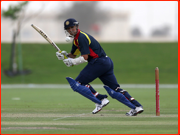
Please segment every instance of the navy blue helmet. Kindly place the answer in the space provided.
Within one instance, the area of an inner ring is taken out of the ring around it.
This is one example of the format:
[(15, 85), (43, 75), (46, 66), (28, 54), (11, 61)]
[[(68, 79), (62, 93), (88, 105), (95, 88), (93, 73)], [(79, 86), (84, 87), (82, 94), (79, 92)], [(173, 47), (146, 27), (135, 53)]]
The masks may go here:
[(79, 21), (78, 23), (75, 19), (72, 18), (67, 19), (64, 23), (64, 28), (65, 30), (69, 27), (77, 25), (79, 25)]

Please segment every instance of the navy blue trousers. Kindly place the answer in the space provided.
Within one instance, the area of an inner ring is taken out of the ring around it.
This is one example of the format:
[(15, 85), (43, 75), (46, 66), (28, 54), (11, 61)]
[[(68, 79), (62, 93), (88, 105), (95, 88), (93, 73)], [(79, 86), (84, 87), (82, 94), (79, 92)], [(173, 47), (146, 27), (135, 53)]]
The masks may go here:
[(91, 82), (97, 78), (98, 78), (102, 81), (104, 85), (106, 85), (112, 89), (114, 90), (118, 87), (120, 87), (114, 74), (113, 67), (114, 69), (113, 62), (109, 57), (100, 57), (102, 58), (97, 58), (90, 61), (86, 66), (80, 73), (75, 80), (80, 82), (83, 85), (89, 84)]

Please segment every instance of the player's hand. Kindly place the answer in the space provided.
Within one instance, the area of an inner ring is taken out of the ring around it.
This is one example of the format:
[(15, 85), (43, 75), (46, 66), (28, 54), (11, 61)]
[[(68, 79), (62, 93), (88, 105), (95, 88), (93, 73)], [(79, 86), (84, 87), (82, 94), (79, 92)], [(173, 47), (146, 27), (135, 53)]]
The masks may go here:
[(66, 58), (68, 59), (64, 59), (63, 62), (67, 65), (65, 66), (69, 67), (73, 66), (72, 59), (73, 58)]
[(68, 57), (68, 53), (66, 51), (62, 51), (60, 54), (60, 52), (56, 52), (56, 55), (59, 60), (64, 60), (65, 56)]

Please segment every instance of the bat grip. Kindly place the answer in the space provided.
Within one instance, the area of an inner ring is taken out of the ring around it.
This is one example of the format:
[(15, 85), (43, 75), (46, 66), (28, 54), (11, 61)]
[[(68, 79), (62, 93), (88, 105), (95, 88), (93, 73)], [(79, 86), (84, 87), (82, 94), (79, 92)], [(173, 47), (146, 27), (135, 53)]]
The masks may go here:
[(68, 57), (64, 55), (64, 59), (68, 59)]
[[(63, 54), (64, 55), (64, 59), (68, 59), (68, 57), (67, 56)], [(59, 50), (59, 54), (60, 53), (63, 51)]]

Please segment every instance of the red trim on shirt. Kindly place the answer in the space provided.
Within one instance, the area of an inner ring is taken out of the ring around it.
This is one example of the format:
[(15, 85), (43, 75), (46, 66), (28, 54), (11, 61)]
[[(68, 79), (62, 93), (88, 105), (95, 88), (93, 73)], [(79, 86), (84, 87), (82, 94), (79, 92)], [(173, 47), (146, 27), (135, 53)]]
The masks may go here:
[(78, 29), (78, 31), (74, 38), (75, 44), (79, 49), (79, 47), (78, 44), (79, 46), (78, 39), (80, 33), (80, 29)]
[(94, 58), (92, 59), (100, 57), (97, 55), (99, 54), (96, 54), (89, 46), (90, 54), (88, 54), (92, 57)]
[(80, 32), (80, 29), (78, 29), (78, 31), (74, 38), (75, 39), (77, 40), (79, 36)]

